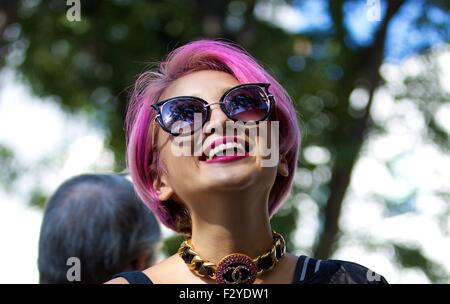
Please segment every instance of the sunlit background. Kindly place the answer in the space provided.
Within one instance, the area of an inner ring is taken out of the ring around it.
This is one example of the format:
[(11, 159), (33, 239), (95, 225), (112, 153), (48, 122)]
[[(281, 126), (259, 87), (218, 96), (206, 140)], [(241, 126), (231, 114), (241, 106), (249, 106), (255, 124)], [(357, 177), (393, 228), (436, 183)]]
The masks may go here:
[[(295, 1), (267, 0), (253, 1), (125, 1), (81, 1), (81, 21), (67, 21), (65, 1), (24, 0), (0, 2), (0, 283), (38, 283), (37, 256), (39, 231), (46, 200), (63, 181), (74, 175), (89, 172), (120, 172), (125, 169), (124, 158), (123, 116), (129, 88), (136, 76), (151, 62), (160, 60), (168, 51), (189, 41), (201, 38), (223, 38), (239, 43), (258, 59), (289, 91), (298, 110), (303, 133), (302, 153), (291, 198), (273, 220), (273, 225), (288, 238), (288, 250), (296, 254), (355, 261), (384, 275), (390, 283), (450, 283), (450, 142), (450, 2), (436, 0), (372, 1), (358, 0), (336, 1), (315, 0)], [(160, 258), (174, 250), (180, 239), (164, 229), (165, 245)]]

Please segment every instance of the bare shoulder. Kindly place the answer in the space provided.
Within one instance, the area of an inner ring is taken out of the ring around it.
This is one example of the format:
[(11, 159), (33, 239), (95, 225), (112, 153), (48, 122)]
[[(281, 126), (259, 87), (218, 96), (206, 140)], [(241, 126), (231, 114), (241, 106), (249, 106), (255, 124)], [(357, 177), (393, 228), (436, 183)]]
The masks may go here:
[(175, 254), (161, 261), (149, 268), (143, 271), (154, 283), (167, 283), (172, 282), (176, 279), (175, 274), (180, 273), (180, 269), (184, 269), (180, 267), (180, 259), (177, 254)]
[(148, 268), (142, 272), (151, 279), (153, 283), (158, 284), (175, 284), (198, 283), (204, 283), (204, 280), (194, 275), (185, 264), (183, 260), (177, 255), (179, 254), (175, 254)]
[(125, 279), (121, 277), (118, 277), (104, 283), (105, 284), (129, 284), (129, 282)]
[[(172, 255), (174, 256), (169, 257), (150, 267), (142, 271), (153, 283), (161, 283), (167, 281), (168, 277), (166, 274), (173, 274), (177, 268), (174, 268), (177, 263), (177, 255)], [(117, 277), (105, 283), (106, 284), (130, 284), (125, 278), (121, 277)]]
[(298, 260), (299, 257), (298, 256), (288, 252), (286, 252), (284, 256), (286, 260), (290, 261), (291, 264), (296, 264)]
[[(185, 270), (188, 269), (183, 264), (181, 259), (175, 254), (142, 271), (151, 281), (153, 283), (159, 284), (172, 283), (182, 282), (186, 280), (186, 276), (191, 274), (188, 272), (186, 275)], [(124, 277), (118, 277), (104, 283), (105, 284), (130, 284)]]
[(166, 271), (178, 266), (179, 266), (179, 259), (180, 259), (177, 254), (173, 254), (175, 255), (170, 256), (167, 258), (144, 270), (144, 273), (154, 273), (160, 271)]

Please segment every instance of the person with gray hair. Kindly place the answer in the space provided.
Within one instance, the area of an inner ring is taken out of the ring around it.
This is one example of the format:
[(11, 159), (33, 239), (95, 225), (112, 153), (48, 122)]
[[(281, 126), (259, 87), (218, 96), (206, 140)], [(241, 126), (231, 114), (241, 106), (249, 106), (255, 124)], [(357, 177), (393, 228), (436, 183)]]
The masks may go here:
[[(161, 234), (159, 224), (150, 209), (144, 205), (135, 193), (132, 183), (122, 175), (90, 174), (84, 174), (70, 179), (63, 183), (50, 198), (46, 206), (40, 233), (38, 265), (40, 276), (40, 283), (102, 283), (108, 280), (117, 272), (146, 269), (154, 263)], [(71, 269), (75, 265), (80, 269)], [(70, 273), (74, 271), (79, 273)]]

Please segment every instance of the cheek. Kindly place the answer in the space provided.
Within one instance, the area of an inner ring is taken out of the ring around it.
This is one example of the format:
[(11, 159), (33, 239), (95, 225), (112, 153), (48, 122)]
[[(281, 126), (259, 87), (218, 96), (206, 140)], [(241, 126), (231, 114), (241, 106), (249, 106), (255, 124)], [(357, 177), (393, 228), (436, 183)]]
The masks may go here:
[(188, 168), (195, 164), (191, 151), (191, 142), (192, 140), (188, 137), (170, 137), (167, 133), (163, 132), (159, 132), (158, 143), (159, 151), (161, 160), (166, 168), (168, 172), (171, 177), (175, 177), (180, 176), (188, 172)]
[(161, 159), (163, 163), (167, 170), (169, 180), (172, 186), (176, 191), (180, 186), (183, 187), (190, 184), (188, 181), (195, 181), (198, 177), (198, 169), (193, 156), (189, 156), (179, 155), (173, 151), (168, 144), (165, 148), (160, 151), (161, 155)]

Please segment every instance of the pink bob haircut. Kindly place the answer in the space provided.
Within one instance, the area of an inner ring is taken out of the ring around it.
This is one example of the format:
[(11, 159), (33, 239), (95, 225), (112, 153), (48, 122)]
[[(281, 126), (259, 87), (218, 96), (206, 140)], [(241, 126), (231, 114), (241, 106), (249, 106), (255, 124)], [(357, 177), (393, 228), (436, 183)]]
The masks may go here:
[(267, 82), (271, 84), (270, 90), (275, 99), (274, 115), (279, 121), (280, 138), (279, 147), (280, 155), (284, 155), (288, 163), (290, 176), (284, 177), (278, 174), (270, 193), (268, 205), (270, 217), (276, 212), (289, 195), (296, 169), (301, 138), (297, 118), (297, 113), (287, 92), (252, 56), (238, 46), (228, 42), (204, 39), (191, 42), (174, 50), (161, 62), (154, 68), (143, 73), (137, 78), (131, 95), (126, 117), (127, 155), (128, 168), (138, 194), (164, 225), (178, 233), (191, 234), (190, 216), (186, 208), (179, 203), (172, 201), (163, 202), (159, 200), (153, 185), (154, 179), (165, 170), (164, 165), (160, 159), (158, 150), (152, 141), (152, 128), (155, 112), (150, 105), (158, 101), (163, 92), (172, 82), (186, 74), (202, 70), (214, 70), (226, 72), (234, 76), (240, 83)]

